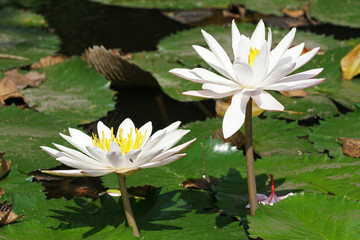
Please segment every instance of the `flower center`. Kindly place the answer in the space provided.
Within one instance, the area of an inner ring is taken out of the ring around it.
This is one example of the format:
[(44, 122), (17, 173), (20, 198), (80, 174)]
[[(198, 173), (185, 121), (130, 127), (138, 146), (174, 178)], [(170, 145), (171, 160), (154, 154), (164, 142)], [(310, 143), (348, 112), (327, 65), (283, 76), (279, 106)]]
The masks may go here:
[(255, 59), (259, 52), (259, 50), (255, 48), (254, 47), (254, 51), (251, 46), (250, 51), (248, 58), (250, 66), (252, 66)]
[(110, 138), (106, 138), (103, 130), (101, 137), (99, 134), (99, 139), (97, 135), (93, 133), (91, 138), (92, 142), (95, 147), (98, 147), (108, 152), (110, 148), (110, 143), (115, 142), (119, 145), (122, 152), (124, 154), (132, 150), (139, 149), (143, 144), (145, 139), (146, 133), (145, 131), (145, 134), (140, 133), (136, 127), (135, 132), (135, 136), (132, 135), (133, 131), (129, 131), (131, 132), (125, 136), (124, 136), (122, 128), (119, 128), (119, 137), (116, 137), (113, 133), (113, 128), (111, 128), (111, 134)]

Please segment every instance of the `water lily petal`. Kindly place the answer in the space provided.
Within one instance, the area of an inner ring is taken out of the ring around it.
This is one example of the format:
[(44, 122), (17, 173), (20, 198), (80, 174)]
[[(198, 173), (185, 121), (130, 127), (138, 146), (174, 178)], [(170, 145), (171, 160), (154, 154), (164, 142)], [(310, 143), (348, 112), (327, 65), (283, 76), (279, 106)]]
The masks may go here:
[(271, 28), (268, 28), (268, 38), (267, 42), (268, 46), (268, 49), (271, 50), (272, 44), (272, 33)]
[(192, 96), (205, 98), (209, 98), (218, 99), (230, 96), (234, 94), (234, 92), (230, 92), (222, 94), (219, 94), (212, 91), (206, 90), (200, 90), (196, 91), (187, 91), (182, 93), (182, 94)]
[(227, 54), (218, 42), (209, 34), (206, 31), (202, 30), (201, 29), (202, 35), (203, 33), (204, 38), (208, 45), (211, 50), (222, 65), (225, 70), (231, 75), (233, 75), (232, 72), (232, 64)]
[(128, 118), (126, 118), (120, 125), (117, 132), (116, 136), (118, 139), (120, 131), (121, 128), (123, 132), (122, 131), (123, 136), (122, 134), (123, 137), (128, 137), (128, 135), (131, 135), (134, 139), (134, 136), (136, 136), (135, 130), (135, 126), (132, 120)]
[[(69, 136), (65, 135), (61, 133), (58, 134), (68, 142), (79, 150), (83, 152), (88, 155), (89, 155), (91, 154), (87, 151), (86, 147), (87, 145), (86, 145), (82, 142), (81, 141), (77, 141), (77, 140)], [(88, 145), (93, 145), (91, 144), (93, 143), (89, 144)]]
[(254, 61), (252, 67), (254, 75), (254, 84), (257, 84), (262, 81), (265, 76), (266, 72), (267, 74), (267, 70), (269, 59), (270, 49), (269, 51), (268, 46), (266, 42), (264, 42), (259, 51), (259, 52)]
[(57, 144), (53, 143), (53, 145), (57, 147), (58, 149), (64, 153), (68, 154), (70, 156), (85, 165), (87, 164), (95, 166), (103, 166), (103, 164), (97, 160), (86, 155), (80, 152), (64, 146)]
[(151, 160), (150, 162), (154, 162), (161, 161), (164, 159), (176, 154), (184, 150), (185, 149), (195, 141), (196, 141), (196, 138), (195, 138), (191, 140), (175, 147), (167, 150), (163, 152)]
[(102, 161), (106, 156), (106, 152), (102, 149), (98, 147), (92, 146), (86, 146), (87, 151), (89, 152), (90, 156), (99, 161)]
[(277, 83), (284, 82), (289, 82), (296, 81), (313, 78), (314, 77), (321, 73), (323, 70), (323, 68), (316, 68), (318, 69), (313, 69), (302, 72), (288, 76), (284, 77), (278, 81), (277, 82)]
[(250, 39), (247, 37), (243, 35), (240, 38), (237, 49), (237, 55), (235, 59), (234, 57), (234, 62), (235, 62), (244, 63), (242, 64), (248, 63), (248, 59), (250, 51)]
[(144, 140), (143, 145), (146, 144), (146, 143), (150, 137), (151, 136), (153, 127), (152, 128), (152, 123), (153, 122), (149, 121), (140, 128), (139, 131), (142, 135), (143, 136), (145, 136)]
[(143, 165), (143, 166), (140, 167), (142, 168), (151, 168), (161, 166), (163, 166), (175, 161), (186, 155), (185, 153), (181, 154), (177, 154), (161, 161), (153, 162), (148, 163)]
[(308, 52), (298, 57), (295, 62), (296, 62), (296, 65), (293, 71), (294, 71), (301, 67), (311, 60), (316, 54), (319, 50), (320, 48), (318, 47), (316, 48), (315, 48)]
[(284, 110), (284, 106), (279, 102), (270, 94), (265, 91), (264, 90), (261, 94), (254, 96), (252, 96), (252, 98), (256, 103), (259, 107), (265, 110), (276, 111), (282, 111)]
[(299, 44), (293, 47), (288, 49), (289, 50), (286, 50), (282, 57), (282, 58), (287, 57), (291, 57), (293, 59), (297, 59), (295, 58), (299, 57), (302, 52), (304, 48), (305, 43), (300, 43), (302, 44)]
[(208, 70), (201, 68), (195, 68), (191, 70), (191, 72), (200, 78), (204, 80), (204, 83), (210, 83), (226, 85), (232, 85), (237, 84), (232, 80), (228, 79), (218, 75)]
[(285, 82), (280, 82), (273, 84), (265, 89), (269, 90), (286, 91), (288, 91), (303, 89), (308, 88), (319, 84), (325, 80), (325, 78), (322, 78), (318, 79), (301, 79), (297, 81)]
[(235, 23), (235, 20), (233, 20), (232, 23), (231, 32), (232, 30), (232, 46), (234, 57), (235, 60), (237, 57), (237, 52), (238, 52), (237, 50), (241, 34), (240, 33)]
[(111, 131), (107, 126), (106, 127), (102, 121), (99, 121), (97, 125), (98, 137), (101, 138), (110, 138), (111, 136)]
[(58, 176), (75, 177), (82, 177), (87, 176), (81, 171), (83, 170), (79, 170), (75, 169), (77, 170), (42, 170), (41, 172), (46, 174)]
[(251, 47), (253, 48), (260, 49), (263, 44), (265, 40), (265, 26), (263, 20), (261, 19), (257, 25), (252, 35), (250, 41), (251, 39)]
[(209, 90), (218, 94), (226, 94), (231, 93), (237, 90), (241, 90), (241, 86), (237, 84), (232, 85), (223, 85), (208, 83), (206, 83), (201, 87), (205, 90)]
[(110, 151), (106, 153), (106, 158), (109, 165), (114, 168), (114, 170), (123, 168), (123, 167), (125, 160), (124, 156), (122, 155), (121, 151)]
[(50, 155), (55, 158), (62, 156), (64, 156), (64, 154), (57, 150), (46, 146), (40, 146), (42, 150), (49, 154)]
[(194, 45), (193, 46), (194, 49), (202, 59), (209, 65), (218, 72), (224, 76), (230, 79), (235, 79), (235, 75), (233, 73), (232, 76), (220, 62), (212, 52), (205, 48), (200, 46)]
[(243, 124), (245, 119), (245, 115), (246, 105), (250, 97), (250, 96), (243, 95), (240, 93), (236, 93), (232, 98), (231, 104), (225, 113), (223, 122), (222, 126), (224, 138), (227, 138), (233, 135)]
[(169, 72), (177, 76), (194, 82), (200, 83), (204, 83), (207, 82), (203, 79), (196, 75), (195, 75), (193, 71), (189, 69), (179, 68), (173, 68), (175, 69), (171, 69)]
[(85, 146), (90, 145), (92, 145), (92, 142), (91, 137), (90, 137), (81, 131), (77, 129), (72, 128), (68, 128), (70, 136), (75, 140), (75, 141), (80, 143), (85, 149)]
[(273, 70), (258, 86), (260, 88), (264, 88), (273, 84), (280, 80), (285, 76), (292, 72), (295, 66), (295, 63), (289, 63), (287, 64), (286, 64), (274, 69)]
[(243, 85), (248, 86), (252, 86), (254, 83), (254, 73), (252, 67), (247, 63), (234, 62), (233, 67), (234, 70), (236, 74), (238, 82)]
[(81, 170), (81, 172), (83, 175), (93, 177), (97, 177), (102, 176), (107, 174), (115, 172), (112, 170)]
[(287, 49), (288, 49), (292, 42), (294, 38), (296, 30), (294, 27), (279, 43), (270, 53), (268, 71), (268, 73), (270, 73), (278, 63), (281, 58)]
[(102, 169), (106, 166), (102, 166), (90, 164), (78, 159), (77, 159), (70, 155), (66, 155), (68, 156), (63, 156), (56, 158), (56, 160), (70, 167), (78, 169), (93, 169), (91, 170), (98, 169)]

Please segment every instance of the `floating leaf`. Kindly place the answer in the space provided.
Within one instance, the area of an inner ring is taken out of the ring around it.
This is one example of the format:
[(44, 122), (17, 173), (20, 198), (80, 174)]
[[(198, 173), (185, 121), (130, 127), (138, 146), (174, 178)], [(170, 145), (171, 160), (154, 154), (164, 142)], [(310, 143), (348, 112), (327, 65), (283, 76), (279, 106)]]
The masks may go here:
[(19, 74), (18, 69), (14, 69), (12, 70), (6, 71), (5, 70), (4, 75), (16, 84), (18, 90), (20, 90), (26, 87), (36, 87), (40, 85), (40, 84), (46, 80), (45, 74), (41, 74), (36, 71), (31, 71), (25, 74)]
[(135, 64), (128, 62), (125, 58), (114, 52), (106, 49), (102, 46), (95, 46), (86, 50), (84, 56), (89, 65), (94, 66), (97, 71), (105, 75), (106, 78), (111, 81), (114, 87), (118, 89), (125, 88), (143, 87), (146, 88), (159, 88), (157, 81), (152, 76), (150, 72), (145, 71)]
[(343, 152), (347, 155), (351, 157), (360, 157), (360, 140), (358, 139), (357, 139), (343, 138), (343, 137), (339, 139), (342, 140), (343, 144)]
[(267, 206), (260, 205), (260, 208), (256, 211), (256, 215), (251, 219), (249, 231), (251, 237), (256, 238), (256, 236), (269, 240), (274, 239), (278, 240), (287, 239), (340, 239), (359, 239), (360, 233), (358, 230), (360, 226), (360, 216), (356, 213), (360, 207), (359, 203), (342, 198), (328, 198), (327, 196), (312, 194), (297, 194), (294, 196), (283, 200), (273, 206), (265, 205)]
[(341, 65), (342, 74), (342, 78), (346, 80), (350, 80), (357, 75), (360, 74), (360, 44), (357, 45), (357, 46), (350, 51), (347, 55), (342, 58), (340, 63)]
[(339, 155), (343, 155), (342, 150), (341, 144), (338, 140), (339, 137), (352, 138), (358, 138), (359, 136), (358, 131), (354, 131), (354, 129), (360, 129), (360, 112), (359, 110), (355, 112), (351, 112), (346, 115), (340, 115), (339, 117), (328, 119), (324, 121), (321, 121), (319, 126), (312, 127), (312, 131), (309, 131), (309, 139), (314, 143), (314, 147), (320, 152), (329, 151), (330, 154), (334, 156)]
[(41, 58), (36, 62), (30, 65), (31, 70), (32, 69), (37, 69), (52, 66), (56, 64), (61, 63), (69, 58), (63, 55), (59, 54), (59, 55), (43, 57)]
[(26, 104), (25, 100), (18, 91), (16, 84), (8, 78), (5, 78), (0, 81), (0, 105), (9, 105), (13, 102), (20, 102), (19, 106), (20, 105), (24, 106)]
[[(0, 152), (0, 179), (6, 175), (11, 169), (11, 161), (8, 161), (4, 159), (4, 156), (5, 152)], [(0, 195), (1, 197), (1, 193)]]

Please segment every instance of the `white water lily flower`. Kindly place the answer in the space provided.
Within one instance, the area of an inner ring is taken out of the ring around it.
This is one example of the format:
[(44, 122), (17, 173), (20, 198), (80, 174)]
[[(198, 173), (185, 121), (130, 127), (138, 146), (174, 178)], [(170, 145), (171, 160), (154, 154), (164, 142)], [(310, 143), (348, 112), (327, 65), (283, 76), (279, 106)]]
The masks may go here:
[(177, 68), (170, 70), (171, 73), (194, 82), (202, 83), (202, 90), (196, 91), (187, 91), (182, 94), (199, 97), (212, 98), (217, 99), (232, 96), (232, 101), (224, 116), (223, 125), (223, 133), (225, 138), (231, 137), (243, 124), (245, 117), (245, 111), (247, 103), (251, 97), (261, 109), (275, 111), (284, 111), (284, 106), (268, 93), (264, 90), (272, 90), (285, 91), (302, 89), (316, 85), (322, 82), (325, 79), (311, 79), (322, 71), (322, 68), (314, 69), (288, 76), (287, 75), (296, 70), (305, 64), (315, 56), (319, 48), (315, 48), (308, 52), (301, 55), (305, 43), (300, 44), (289, 49), (295, 35), (296, 29), (294, 28), (283, 38), (275, 48), (271, 50), (272, 40), (271, 28), (268, 31), (268, 40), (265, 39), (265, 25), (261, 19), (251, 37), (251, 38), (241, 35), (233, 20), (232, 25), (232, 47), (234, 58), (233, 63), (224, 50), (212, 36), (203, 30), (202, 33), (210, 49), (194, 45), (193, 47), (200, 57), (222, 76), (202, 68), (187, 69)]
[(41, 146), (42, 149), (62, 163), (76, 169), (72, 170), (43, 170), (42, 172), (54, 175), (67, 176), (100, 176), (114, 172), (118, 174), (129, 175), (134, 173), (143, 168), (151, 168), (166, 165), (186, 155), (185, 153), (178, 154), (196, 140), (196, 139), (187, 142), (174, 147), (189, 130), (178, 129), (180, 122), (175, 122), (167, 127), (156, 132), (151, 137), (152, 129), (152, 123), (148, 122), (139, 129), (135, 128), (134, 124), (128, 117), (120, 125), (115, 135), (112, 128), (109, 128), (99, 121), (97, 127), (99, 137), (95, 134), (91, 137), (76, 129), (69, 128), (70, 137), (59, 133), (63, 138), (80, 151), (75, 150), (64, 146), (53, 143), (58, 150), (45, 146)]

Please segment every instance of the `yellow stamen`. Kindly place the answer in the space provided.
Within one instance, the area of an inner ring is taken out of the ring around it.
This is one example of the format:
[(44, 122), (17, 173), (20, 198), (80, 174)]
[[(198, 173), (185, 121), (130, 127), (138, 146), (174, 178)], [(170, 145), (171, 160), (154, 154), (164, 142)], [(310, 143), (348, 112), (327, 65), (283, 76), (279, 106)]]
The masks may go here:
[(254, 51), (251, 46), (250, 50), (249, 57), (248, 55), (249, 64), (252, 66), (255, 59), (259, 52), (259, 50), (255, 48), (254, 47)]
[(102, 135), (103, 136), (98, 138), (97, 134), (92, 134), (92, 139), (91, 137), (92, 142), (95, 147), (98, 147), (106, 151), (109, 151), (111, 142), (115, 142), (119, 145), (122, 152), (124, 154), (132, 150), (139, 149), (143, 144), (145, 140), (146, 133), (145, 131), (145, 134), (140, 133), (136, 127), (135, 131), (135, 135), (136, 135), (133, 139), (132, 128), (130, 132), (127, 136), (124, 136), (123, 131), (123, 129), (119, 128), (119, 135), (118, 139), (113, 133), (113, 128), (111, 128), (111, 134), (110, 138), (106, 138), (103, 130)]

